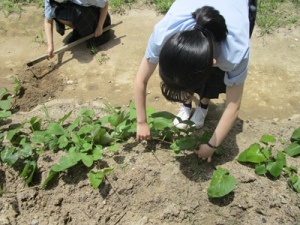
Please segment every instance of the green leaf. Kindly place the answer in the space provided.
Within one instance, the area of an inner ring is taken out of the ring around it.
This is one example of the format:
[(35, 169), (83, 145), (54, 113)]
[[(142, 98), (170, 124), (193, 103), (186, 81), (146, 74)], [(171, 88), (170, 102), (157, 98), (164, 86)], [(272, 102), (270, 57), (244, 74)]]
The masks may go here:
[(52, 150), (57, 150), (58, 146), (58, 139), (57, 137), (49, 136), (49, 138), (47, 142), (49, 146), (49, 149)]
[(22, 177), (26, 178), (25, 182), (26, 186), (27, 188), (32, 181), (32, 178), (37, 168), (37, 164), (36, 161), (27, 161), (27, 162), (20, 176), (21, 177)]
[(59, 173), (55, 171), (51, 170), (50, 171), (48, 177), (47, 177), (41, 187), (42, 189), (45, 188), (50, 181), (57, 176), (58, 176)]
[(156, 118), (154, 118), (153, 124), (153, 128), (156, 130), (163, 130), (172, 126), (172, 123), (168, 120), (164, 118), (160, 117)]
[(108, 123), (108, 118), (111, 116), (109, 115), (103, 117), (98, 121), (103, 125), (105, 124)]
[(104, 174), (107, 174), (114, 171), (114, 168), (105, 168), (103, 171)]
[(130, 111), (128, 110), (124, 110), (126, 111), (123, 111), (119, 114), (115, 114), (110, 116), (108, 119), (109, 123), (114, 127), (116, 127), (124, 121), (128, 119), (130, 116)]
[(268, 162), (267, 167), (267, 169), (273, 177), (278, 178), (280, 175), (283, 169), (283, 166), (281, 161), (279, 160), (278, 162), (277, 160), (274, 162)]
[(0, 101), (0, 108), (4, 110), (10, 109), (9, 108), (11, 104), (12, 98), (12, 97), (13, 96), (9, 95), (6, 100), (4, 100)]
[(170, 148), (177, 154), (179, 154), (181, 150), (180, 146), (178, 145), (176, 141), (174, 142), (170, 145)]
[(298, 168), (294, 166), (290, 166), (291, 171), (293, 171), (297, 173), (298, 172)]
[(149, 106), (147, 106), (146, 109), (146, 115), (149, 116), (150, 116), (156, 112), (154, 108)]
[(89, 155), (86, 153), (81, 153), (80, 156), (81, 154), (81, 159), (84, 164), (88, 167), (92, 166), (93, 162), (93, 155)]
[(264, 164), (256, 164), (255, 167), (255, 173), (259, 175), (263, 175), (267, 173), (266, 165)]
[(48, 132), (44, 131), (34, 131), (33, 133), (33, 137), (30, 138), (31, 143), (32, 142), (39, 143), (46, 143), (52, 138), (50, 134)]
[(300, 141), (300, 127), (295, 130), (294, 131), (291, 138), (292, 141)]
[(74, 147), (70, 149), (67, 156), (60, 158), (59, 162), (61, 163), (58, 165), (56, 164), (51, 167), (51, 171), (52, 170), (56, 172), (59, 172), (69, 168), (77, 164), (80, 159), (81, 159), (81, 155), (77, 152), (76, 151), (76, 147), (75, 149)]
[(10, 147), (10, 148), (6, 146), (5, 146), (3, 150), (1, 152), (1, 160), (8, 165), (11, 166), (18, 160), (19, 156), (20, 155), (16, 152), (15, 151), (15, 147)]
[(81, 152), (87, 152), (92, 149), (92, 147), (93, 145), (89, 143), (85, 143), (81, 146), (83, 147), (83, 151), (82, 149)]
[(42, 122), (42, 119), (40, 119), (37, 121), (35, 121), (39, 118), (36, 116), (34, 117), (32, 117), (29, 122), (30, 122), (33, 133), (35, 131), (40, 131)]
[(76, 127), (78, 127), (79, 124), (81, 119), (83, 118), (80, 116), (76, 118), (74, 122), (70, 125), (69, 126), (67, 129), (67, 130), (70, 134)]
[(20, 129), (22, 129), (27, 122), (23, 122), (20, 126), (12, 130), (10, 130), (7, 134), (6, 139), (10, 141), (12, 140), (14, 136), (18, 133)]
[(69, 118), (69, 117), (72, 113), (72, 111), (69, 112), (69, 113), (65, 115), (57, 121), (57, 123), (62, 124), (65, 120)]
[(84, 125), (86, 126), (82, 126), (77, 133), (79, 135), (90, 133), (93, 129), (93, 126), (91, 125)]
[(33, 147), (28, 143), (24, 143), (20, 145), (23, 146), (19, 148), (18, 151), (19, 155), (20, 155), (26, 158), (31, 156), (33, 153)]
[(267, 158), (265, 159), (269, 159), (271, 155), (271, 152), (266, 148), (265, 148), (261, 150), (262, 154)]
[(102, 146), (100, 145), (98, 145), (92, 150), (93, 160), (94, 161), (98, 160), (102, 158), (102, 153), (101, 155), (102, 150)]
[(300, 180), (298, 176), (294, 175), (292, 176), (290, 176), (290, 181), (291, 185), (294, 189), (295, 190), (298, 192), (300, 192)]
[(0, 101), (2, 98), (7, 92), (8, 91), (7, 88), (6, 89), (5, 87), (1, 89), (0, 96)]
[(288, 147), (283, 150), (283, 152), (284, 152), (290, 156), (292, 157), (296, 156), (300, 154), (300, 144), (298, 142), (295, 142), (291, 143)]
[(192, 137), (186, 136), (184, 137), (179, 139), (175, 141), (176, 145), (179, 146), (180, 150), (184, 150), (189, 149), (195, 147), (196, 143), (196, 140)]
[(63, 135), (61, 136), (60, 136), (58, 140), (59, 148), (62, 149), (66, 147), (69, 143), (69, 141), (67, 137), (65, 136), (67, 135)]
[(236, 184), (236, 180), (233, 176), (229, 176), (229, 171), (220, 167), (214, 172), (214, 173), (211, 180), (210, 185), (207, 191), (208, 191), (208, 196), (212, 198), (217, 198), (222, 197), (228, 194), (235, 188)]
[(110, 151), (114, 151), (118, 149), (119, 145), (119, 143), (118, 145), (117, 143), (113, 145), (108, 147), (109, 152)]
[(38, 148), (36, 151), (37, 154), (40, 155), (44, 153), (46, 151), (42, 148)]
[(26, 177), (27, 175), (27, 173), (29, 169), (31, 163), (30, 160), (25, 161), (26, 163), (20, 175), (18, 176), (20, 177), (23, 178), (21, 177)]
[(284, 152), (278, 151), (277, 152), (276, 162), (277, 162), (283, 165), (284, 166), (286, 166), (286, 158), (284, 154), (282, 153)]
[(94, 115), (94, 110), (89, 110), (85, 108), (83, 108), (80, 113), (82, 116), (86, 116), (90, 117)]
[(90, 181), (92, 185), (95, 188), (93, 189), (97, 189), (102, 182), (104, 178), (104, 175), (102, 171), (95, 172), (91, 171), (90, 170), (89, 175)]
[(95, 124), (97, 125), (94, 125), (90, 133), (91, 133), (91, 137), (94, 138), (98, 135), (101, 129), (101, 126), (99, 124)]
[(9, 111), (6, 111), (4, 112), (0, 111), (0, 119), (9, 117), (13, 114)]
[(50, 123), (48, 126), (47, 132), (49, 132), (51, 134), (57, 135), (61, 135), (65, 134), (65, 131), (61, 125), (57, 123)]
[(278, 151), (278, 154), (275, 162), (268, 162), (266, 169), (267, 167), (267, 169), (273, 177), (278, 178), (282, 172), (283, 168), (286, 164), (286, 161), (285, 156), (282, 152)]
[(267, 144), (271, 142), (274, 143), (272, 142), (276, 142), (276, 140), (274, 136), (265, 134), (266, 135), (264, 135), (261, 137), (260, 142), (263, 142), (261, 143)]
[(174, 120), (176, 116), (173, 114), (167, 111), (159, 111), (161, 112), (152, 113), (151, 116), (153, 118), (164, 118), (169, 121), (172, 122)]
[(260, 163), (265, 161), (266, 159), (266, 158), (262, 152), (260, 150), (260, 145), (257, 143), (255, 143), (250, 146), (250, 147), (240, 154), (237, 160), (237, 161), (241, 162), (245, 162)]
[(102, 145), (106, 145), (114, 141), (114, 137), (113, 139), (110, 134), (106, 132), (102, 135), (101, 135), (99, 139), (98, 138), (98, 143)]

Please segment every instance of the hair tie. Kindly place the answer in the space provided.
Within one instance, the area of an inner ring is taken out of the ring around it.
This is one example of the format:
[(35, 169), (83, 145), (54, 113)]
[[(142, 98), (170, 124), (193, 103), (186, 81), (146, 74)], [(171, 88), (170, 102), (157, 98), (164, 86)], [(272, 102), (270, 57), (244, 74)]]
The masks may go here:
[(198, 30), (202, 32), (206, 31), (205, 30), (205, 28), (204, 28), (200, 25), (196, 24), (194, 27), (194, 29)]
[(210, 40), (214, 40), (214, 36), (213, 34), (209, 29), (205, 28), (198, 24), (197, 23), (194, 27), (194, 29), (201, 31), (204, 35), (204, 36), (208, 36), (212, 39)]

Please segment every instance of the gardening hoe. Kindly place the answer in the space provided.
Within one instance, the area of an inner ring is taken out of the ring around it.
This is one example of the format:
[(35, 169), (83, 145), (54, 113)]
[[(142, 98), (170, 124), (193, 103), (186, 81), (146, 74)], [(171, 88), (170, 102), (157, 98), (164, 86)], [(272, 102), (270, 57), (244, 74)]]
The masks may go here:
[[(85, 37), (73, 42), (58, 49), (53, 52), (53, 54), (57, 54), (65, 51), (81, 43), (94, 37), (94, 33), (91, 34)], [(37, 63), (42, 61), (46, 59), (48, 59), (48, 55), (44, 54), (46, 55), (44, 55), (33, 60), (27, 63), (27, 66), (30, 67)], [(108, 26), (103, 29), (103, 32), (107, 31), (112, 28), (122, 23), (122, 21), (119, 21), (118, 23), (112, 24)]]

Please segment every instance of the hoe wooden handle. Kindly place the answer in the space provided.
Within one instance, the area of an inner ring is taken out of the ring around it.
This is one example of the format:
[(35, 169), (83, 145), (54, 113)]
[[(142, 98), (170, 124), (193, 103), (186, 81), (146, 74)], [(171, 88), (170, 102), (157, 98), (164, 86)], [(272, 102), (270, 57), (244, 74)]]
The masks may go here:
[[(53, 54), (57, 54), (65, 51), (81, 43), (94, 37), (94, 33), (93, 33), (89, 35), (71, 43), (64, 46), (54, 51)], [(33, 60), (27, 63), (27, 66), (30, 67), (34, 65), (39, 62), (44, 61), (42, 60), (48, 59), (48, 55), (46, 54)], [(103, 32), (107, 31), (112, 28), (122, 23), (122, 21), (119, 21), (118, 23), (112, 24), (108, 26), (103, 29)]]

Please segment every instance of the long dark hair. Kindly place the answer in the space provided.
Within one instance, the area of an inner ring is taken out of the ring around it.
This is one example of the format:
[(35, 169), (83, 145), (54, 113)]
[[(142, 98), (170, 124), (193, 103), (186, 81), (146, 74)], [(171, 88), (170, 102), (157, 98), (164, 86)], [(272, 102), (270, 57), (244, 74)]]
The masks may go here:
[(162, 93), (167, 100), (175, 102), (184, 102), (192, 95), (195, 90), (205, 83), (210, 74), (212, 69), (214, 48), (213, 42), (220, 42), (225, 40), (228, 32), (224, 18), (217, 10), (212, 7), (205, 6), (195, 11), (192, 15), (196, 22), (194, 29), (176, 33), (168, 39), (162, 48), (159, 59), (159, 74), (162, 79), (161, 88)]

